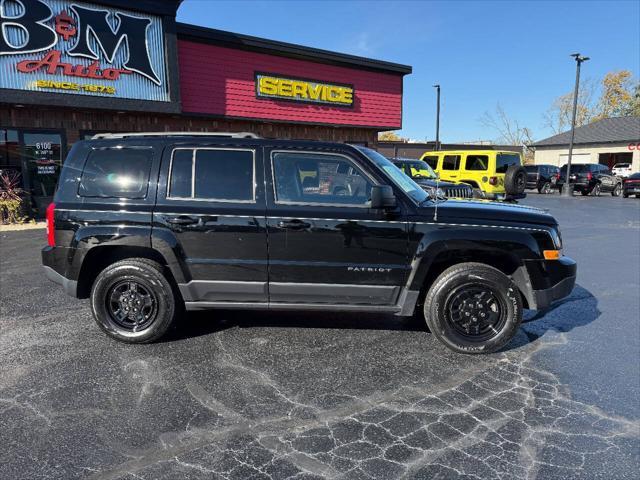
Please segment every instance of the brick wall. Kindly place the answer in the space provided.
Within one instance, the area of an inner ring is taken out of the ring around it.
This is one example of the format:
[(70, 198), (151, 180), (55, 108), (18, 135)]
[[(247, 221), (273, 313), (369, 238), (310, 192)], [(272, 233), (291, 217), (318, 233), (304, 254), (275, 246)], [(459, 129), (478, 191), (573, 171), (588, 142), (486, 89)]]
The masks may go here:
[(248, 131), (267, 138), (301, 139), (367, 143), (373, 147), (377, 140), (377, 131), (373, 129), (346, 127), (336, 127), (296, 124), (231, 120), (218, 120), (204, 117), (168, 115), (157, 114), (86, 110), (37, 107), (29, 106), (22, 107), (8, 106), (0, 106), (0, 128), (24, 128), (61, 129), (66, 131), (67, 141), (69, 146), (79, 139), (82, 130), (123, 132), (166, 131)]

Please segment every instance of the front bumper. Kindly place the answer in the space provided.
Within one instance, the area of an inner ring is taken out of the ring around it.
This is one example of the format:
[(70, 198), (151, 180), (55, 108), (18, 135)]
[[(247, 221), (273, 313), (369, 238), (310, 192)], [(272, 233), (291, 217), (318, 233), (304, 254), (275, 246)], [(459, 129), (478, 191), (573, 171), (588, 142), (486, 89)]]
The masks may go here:
[(513, 194), (499, 193), (492, 193), (482, 192), (480, 198), (491, 200), (500, 201), (513, 201), (526, 198), (527, 194), (525, 193), (511, 195)]
[(61, 256), (63, 253), (62, 249), (48, 246), (43, 248), (41, 252), (42, 258), (42, 262), (45, 275), (48, 279), (62, 286), (65, 292), (69, 295), (75, 297), (77, 296), (77, 281), (65, 277), (64, 274), (59, 271), (60, 267), (63, 263)]
[(512, 278), (525, 298), (529, 309), (538, 310), (545, 309), (555, 301), (570, 295), (575, 285), (577, 270), (577, 263), (569, 257), (563, 256), (558, 260), (526, 260), (525, 265), (518, 268)]

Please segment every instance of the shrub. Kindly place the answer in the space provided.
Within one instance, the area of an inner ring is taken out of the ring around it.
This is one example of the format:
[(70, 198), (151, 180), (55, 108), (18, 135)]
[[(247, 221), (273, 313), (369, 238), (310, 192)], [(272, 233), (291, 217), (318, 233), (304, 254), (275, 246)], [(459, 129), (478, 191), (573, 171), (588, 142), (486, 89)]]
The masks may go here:
[(4, 224), (11, 223), (24, 223), (26, 220), (27, 203), (24, 190), (20, 186), (20, 174), (15, 171), (6, 171), (0, 171), (0, 223)]

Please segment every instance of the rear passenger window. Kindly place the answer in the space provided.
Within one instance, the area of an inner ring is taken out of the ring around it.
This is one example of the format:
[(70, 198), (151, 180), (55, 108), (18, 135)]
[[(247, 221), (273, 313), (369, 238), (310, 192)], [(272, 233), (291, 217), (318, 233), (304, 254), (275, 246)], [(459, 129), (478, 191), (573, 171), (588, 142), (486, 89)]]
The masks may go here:
[(215, 149), (204, 148), (200, 149), (178, 149), (174, 150), (172, 159), (169, 186), (169, 198), (203, 199), (236, 202), (249, 202), (254, 201), (254, 187), (255, 183), (254, 162), (254, 154), (253, 150), (229, 149)]
[(443, 165), (442, 169), (445, 170), (457, 170), (459, 169), (460, 161), (460, 155), (445, 155), (443, 161)]
[(438, 157), (436, 156), (426, 156), (421, 159), (424, 161), (433, 169), (435, 170), (437, 169)]
[(79, 195), (85, 197), (118, 198), (138, 199), (145, 198), (147, 194), (152, 157), (152, 150), (147, 148), (117, 148), (112, 149), (96, 149), (91, 152), (85, 164), (78, 190)]
[(466, 170), (483, 171), (487, 170), (488, 166), (488, 156), (484, 155), (468, 155), (466, 158)]
[(521, 164), (520, 155), (513, 153), (515, 154), (498, 154), (496, 160), (496, 172), (499, 173), (504, 174), (510, 166), (515, 165), (517, 166)]

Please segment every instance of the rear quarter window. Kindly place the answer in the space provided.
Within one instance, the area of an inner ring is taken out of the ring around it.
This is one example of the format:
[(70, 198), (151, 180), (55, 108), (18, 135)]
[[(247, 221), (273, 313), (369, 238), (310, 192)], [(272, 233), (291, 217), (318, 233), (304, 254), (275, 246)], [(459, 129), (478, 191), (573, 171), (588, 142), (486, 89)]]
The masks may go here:
[(505, 174), (510, 165), (520, 165), (521, 163), (520, 156), (517, 154), (498, 154), (496, 157), (496, 173)]
[(91, 151), (85, 164), (78, 189), (78, 194), (83, 197), (116, 198), (139, 199), (145, 198), (147, 194), (152, 157), (152, 150), (147, 148), (114, 148), (110, 149), (98, 149)]
[(466, 170), (479, 171), (486, 171), (488, 167), (489, 161), (489, 157), (486, 155), (467, 155), (466, 160)]

